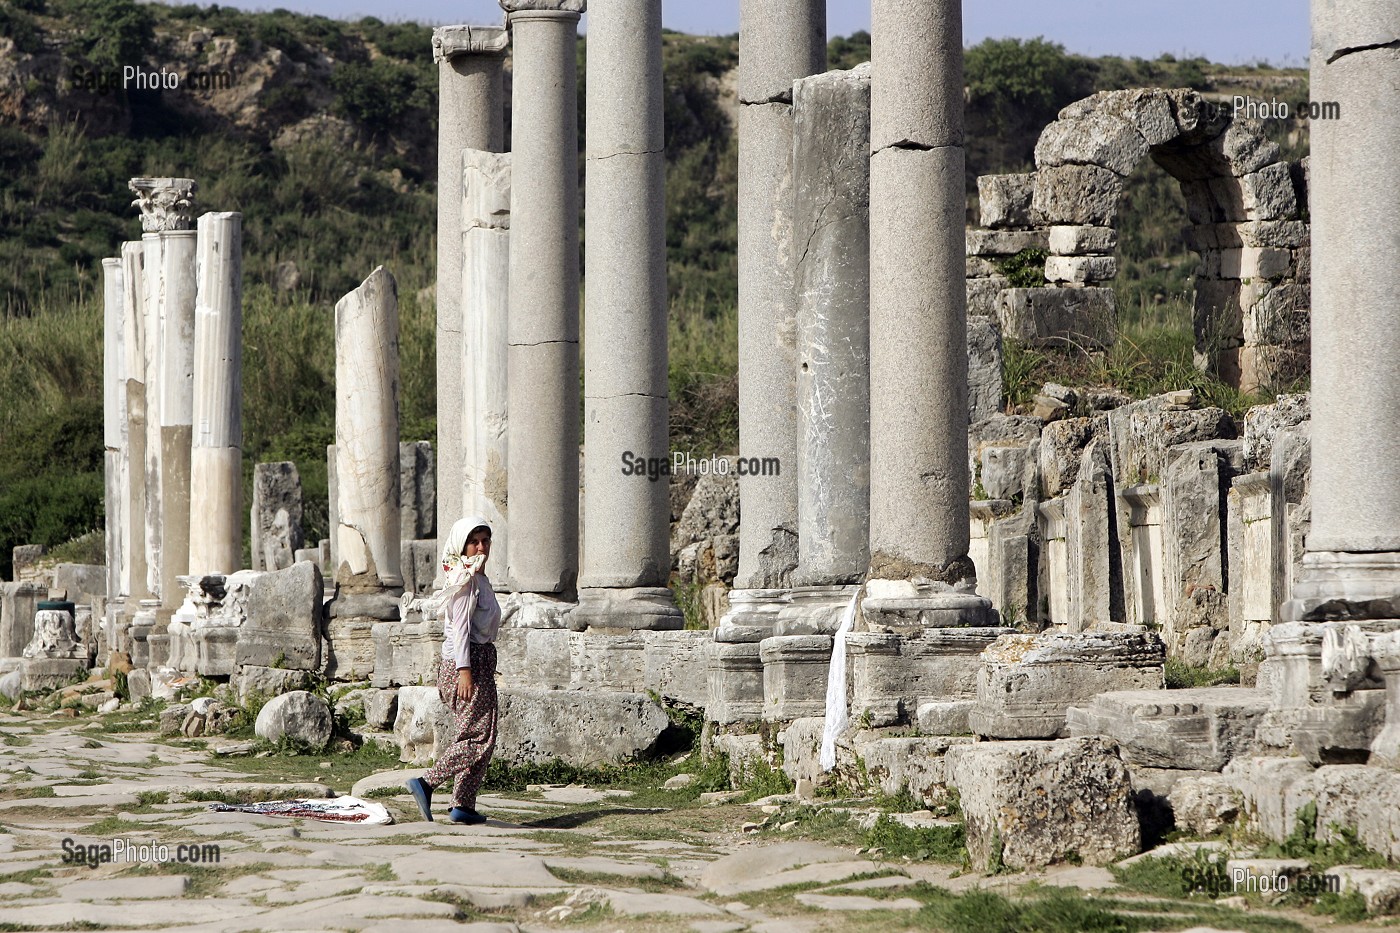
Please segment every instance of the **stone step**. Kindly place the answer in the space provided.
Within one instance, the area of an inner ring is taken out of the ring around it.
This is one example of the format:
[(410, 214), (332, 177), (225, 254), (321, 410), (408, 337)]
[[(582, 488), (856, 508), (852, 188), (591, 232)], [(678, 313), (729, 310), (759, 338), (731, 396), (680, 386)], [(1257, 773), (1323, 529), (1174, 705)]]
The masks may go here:
[(1217, 687), (1176, 690), (1126, 690), (1095, 695), (1086, 707), (1072, 707), (1066, 712), (1070, 736), (1104, 735), (1119, 741), (1125, 760), (1133, 766), (1211, 771), (1220, 771), (1231, 758), (1252, 753), (1258, 723), (1269, 707), (1268, 695), (1252, 688)]

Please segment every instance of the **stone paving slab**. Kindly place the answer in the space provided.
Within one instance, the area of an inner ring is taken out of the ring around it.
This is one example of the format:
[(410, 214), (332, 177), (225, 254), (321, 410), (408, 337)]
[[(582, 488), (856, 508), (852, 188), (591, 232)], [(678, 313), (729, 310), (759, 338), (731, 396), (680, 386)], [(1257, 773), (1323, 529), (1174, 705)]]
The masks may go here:
[(918, 910), (923, 906), (922, 902), (909, 898), (900, 898), (885, 900), (859, 895), (828, 895), (812, 892), (802, 892), (795, 895), (797, 901), (807, 906), (830, 911), (914, 910)]
[(429, 882), (460, 883), (468, 879), (478, 884), (496, 887), (554, 887), (560, 884), (559, 879), (552, 875), (541, 858), (533, 855), (494, 852), (464, 853), (434, 851), (430, 852), (417, 852), (392, 859), (390, 866), (400, 881), (418, 883)]
[[(111, 903), (77, 903), (63, 902), (32, 906), (5, 906), (5, 921), (16, 926), (43, 928), (67, 925), (92, 925), (123, 928), (167, 925), (172, 918), (171, 905), (164, 901), (124, 902), (120, 910), (114, 910)], [(178, 920), (183, 924), (220, 924), (248, 919), (263, 910), (240, 900), (219, 898), (181, 899)], [(239, 929), (256, 929), (259, 925), (255, 922)]]
[(606, 891), (605, 895), (608, 903), (616, 913), (631, 916), (669, 915), (679, 917), (701, 915), (723, 915), (725, 911), (714, 905), (696, 898), (675, 894), (648, 893), (637, 891)]
[(634, 861), (626, 862), (596, 856), (580, 857), (546, 857), (542, 860), (548, 869), (558, 869), (603, 875), (610, 875), (625, 878), (640, 878), (661, 879), (666, 873), (655, 863)]
[(723, 896), (739, 892), (744, 884), (752, 882), (756, 877), (802, 865), (848, 860), (851, 852), (839, 848), (811, 842), (791, 842), (771, 845), (756, 846), (725, 856), (708, 866), (699, 880), (704, 889)]
[(189, 877), (181, 875), (165, 875), (144, 877), (117, 877), (63, 882), (58, 888), (63, 899), (73, 901), (114, 901), (161, 899), (183, 897), (188, 887)]

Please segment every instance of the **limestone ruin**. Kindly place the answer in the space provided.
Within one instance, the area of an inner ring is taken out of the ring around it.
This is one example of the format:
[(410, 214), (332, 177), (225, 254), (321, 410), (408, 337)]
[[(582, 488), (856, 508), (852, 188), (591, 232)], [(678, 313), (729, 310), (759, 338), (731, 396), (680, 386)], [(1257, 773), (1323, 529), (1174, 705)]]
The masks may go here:
[[(980, 178), (981, 226), (965, 227), (962, 6), (954, 0), (874, 0), (872, 63), (826, 72), (823, 1), (743, 2), (739, 87), (739, 459), (780, 463), (780, 473), (639, 484), (616, 472), (621, 453), (667, 458), (665, 235), (660, 0), (593, 0), (589, 41), (585, 362), (580, 399), (576, 38), (583, 0), (503, 0), (505, 28), (449, 26), (433, 34), (441, 94), (437, 308), (437, 443), (399, 444), (397, 284), (382, 266), (336, 305), (336, 443), (331, 450), (330, 540), (305, 546), (295, 465), (257, 464), (250, 515), (251, 568), (242, 567), (239, 214), (194, 212), (194, 180), (133, 178), (145, 233), (104, 263), (108, 565), (97, 585), (65, 566), (0, 586), (0, 666), (29, 690), (62, 685), (73, 672), (128, 657), (130, 694), (176, 698), (193, 675), (227, 682), (236, 696), (297, 694), (316, 676), (363, 686), (361, 740), (392, 744), (407, 764), (431, 761), (444, 740), (447, 713), (429, 682), (443, 626), (421, 603), (438, 573), (435, 537), (466, 511), (500, 521), (502, 757), (515, 762), (620, 760), (654, 751), (674, 707), (704, 715), (707, 751), (727, 753), (733, 774), (762, 761), (809, 789), (856, 773), (933, 805), (958, 791), (974, 867), (1032, 867), (1077, 858), (1097, 866), (1139, 854), (1148, 810), (1164, 807), (1179, 828), (1210, 834), (1227, 816), (1279, 842), (1305, 817), (1320, 838), (1347, 832), (1394, 861), (1400, 854), (1400, 441), (1394, 429), (1399, 315), (1400, 118), (1371, 89), (1400, 79), (1400, 11), (1356, 0), (1314, 3), (1313, 91), (1355, 117), (1312, 124), (1313, 159), (1290, 165), (1260, 131), (1188, 91), (1157, 88), (1099, 94), (1067, 107), (1039, 138), (1035, 173)], [(1001, 412), (1000, 339), (1107, 347), (1115, 338), (1115, 213), (1124, 178), (1149, 157), (1180, 182), (1190, 212), (1186, 243), (1196, 254), (1197, 361), (1241, 389), (1282, 384), (1311, 368), (1311, 391), (1251, 409), (1241, 424), (1182, 390), (1139, 401), (1092, 389), (1046, 385), (1033, 416)], [(817, 765), (834, 650), (845, 652), (851, 727), (838, 737), (835, 770)], [(996, 261), (1036, 247), (1048, 253), (1043, 287), (1013, 288)], [(1240, 671), (1239, 685), (1167, 690), (1167, 665)], [(672, 584), (704, 584), (705, 629), (686, 629)], [(502, 68), (513, 57), (513, 152), (503, 154)], [(1048, 817), (1020, 806), (1049, 788)], [(855, 629), (841, 630), (842, 609), (856, 599)]]

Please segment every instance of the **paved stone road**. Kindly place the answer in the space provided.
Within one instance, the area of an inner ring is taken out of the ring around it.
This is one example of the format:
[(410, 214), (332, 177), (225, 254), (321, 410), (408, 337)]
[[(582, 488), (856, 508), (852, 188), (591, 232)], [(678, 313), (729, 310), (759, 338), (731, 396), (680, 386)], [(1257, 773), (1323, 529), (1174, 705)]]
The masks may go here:
[[(852, 847), (741, 832), (744, 822), (763, 818), (760, 810), (732, 805), (659, 811), (630, 806), (628, 791), (553, 786), (511, 798), (486, 794), (479, 803), (491, 822), (471, 828), (420, 821), (408, 795), (379, 798), (402, 822), (387, 826), (339, 825), (206, 810), (215, 794), (250, 793), (279, 798), (329, 792), (313, 782), (269, 787), (204, 749), (163, 741), (151, 733), (108, 733), (100, 718), (58, 720), (37, 714), (0, 716), (0, 922), (2, 929), (342, 930), (399, 931), (487, 931), (585, 930), (789, 933), (907, 929), (928, 900), (927, 882), (955, 892), (985, 886), (1011, 893), (1030, 880), (1093, 889), (1113, 886), (1106, 870), (1068, 868), (1048, 875), (981, 878), (939, 864), (872, 861)], [(177, 846), (218, 843), (220, 858), (215, 864), (64, 864), (64, 854), (117, 841)], [(366, 778), (359, 792), (400, 786), (398, 772)]]

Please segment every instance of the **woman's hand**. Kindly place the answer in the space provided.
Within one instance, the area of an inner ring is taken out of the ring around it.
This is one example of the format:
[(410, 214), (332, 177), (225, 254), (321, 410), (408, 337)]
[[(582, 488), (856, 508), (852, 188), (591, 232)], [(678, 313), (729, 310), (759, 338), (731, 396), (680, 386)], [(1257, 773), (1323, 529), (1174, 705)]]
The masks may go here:
[(459, 703), (466, 704), (470, 702), (473, 690), (471, 671), (465, 668), (458, 670), (457, 684), (454, 699), (454, 707)]

